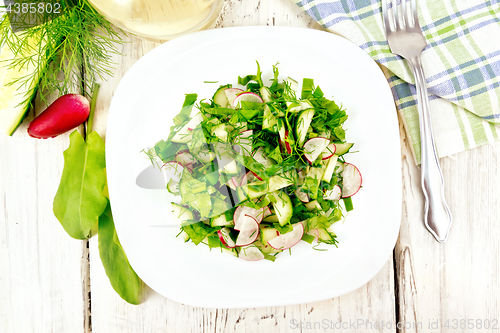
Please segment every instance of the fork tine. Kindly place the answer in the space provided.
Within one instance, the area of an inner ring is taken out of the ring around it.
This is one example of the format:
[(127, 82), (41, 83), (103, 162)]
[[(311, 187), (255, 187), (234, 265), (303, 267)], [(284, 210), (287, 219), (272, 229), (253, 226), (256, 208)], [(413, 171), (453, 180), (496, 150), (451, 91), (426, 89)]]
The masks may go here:
[(392, 10), (394, 18), (394, 26), (396, 30), (401, 30), (402, 28), (400, 24), (399, 15), (399, 10), (398, 12), (399, 7), (397, 3), (398, 0), (391, 0), (392, 2)]
[(418, 12), (417, 7), (416, 0), (411, 0), (411, 14), (413, 25), (413, 27), (420, 29), (420, 27), (418, 17)]
[[(390, 23), (390, 20), (387, 5), (387, 0), (382, 0), (382, 10), (384, 23), (386, 35), (388, 35), (392, 30)], [(391, 0), (390, 0), (391, 2), (393, 1)]]
[(407, 17), (406, 2), (406, 0), (401, 0), (401, 29), (405, 29), (409, 24), (409, 21)]

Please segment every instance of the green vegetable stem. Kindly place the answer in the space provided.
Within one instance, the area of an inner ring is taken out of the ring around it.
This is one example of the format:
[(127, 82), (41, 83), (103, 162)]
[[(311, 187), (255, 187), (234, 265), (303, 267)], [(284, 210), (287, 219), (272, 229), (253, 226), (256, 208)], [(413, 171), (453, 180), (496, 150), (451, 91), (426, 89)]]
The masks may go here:
[(70, 146), (64, 153), (64, 166), (60, 184), (53, 203), (53, 212), (63, 227), (70, 236), (77, 239), (87, 239), (97, 232), (99, 236), (99, 254), (107, 275), (115, 291), (126, 301), (132, 304), (139, 304), (141, 288), (143, 284), (130, 265), (116, 234), (109, 201), (105, 194), (106, 181), (105, 148), (104, 142), (97, 132), (93, 131), (93, 117), (95, 109), (99, 85), (95, 84), (93, 88), (93, 93), (85, 140), (77, 130), (70, 134)]

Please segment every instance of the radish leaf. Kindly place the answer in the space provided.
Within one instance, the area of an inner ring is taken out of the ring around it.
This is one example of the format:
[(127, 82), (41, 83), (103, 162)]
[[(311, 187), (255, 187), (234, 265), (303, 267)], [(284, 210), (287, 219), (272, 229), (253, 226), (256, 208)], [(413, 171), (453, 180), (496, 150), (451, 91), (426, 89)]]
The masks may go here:
[(60, 184), (53, 203), (53, 210), (55, 215), (70, 236), (77, 239), (85, 239), (91, 237), (92, 229), (95, 227), (99, 217), (103, 212), (106, 207), (107, 200), (103, 193), (106, 182), (105, 163), (105, 149), (104, 142), (97, 132), (90, 133), (85, 141), (79, 132), (76, 130), (70, 134), (70, 146), (64, 153), (64, 158), (65, 162)]

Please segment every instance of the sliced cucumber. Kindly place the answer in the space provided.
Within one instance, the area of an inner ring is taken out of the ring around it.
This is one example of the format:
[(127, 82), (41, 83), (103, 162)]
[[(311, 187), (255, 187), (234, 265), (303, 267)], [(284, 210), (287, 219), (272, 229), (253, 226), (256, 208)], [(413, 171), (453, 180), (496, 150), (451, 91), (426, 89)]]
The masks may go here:
[(214, 126), (212, 129), (212, 134), (214, 135), (220, 140), (224, 142), (227, 142), (228, 140), (228, 129), (227, 129), (225, 124), (221, 124)]
[(290, 170), (292, 171), (288, 171), (283, 174), (276, 175), (269, 178), (269, 192), (273, 192), (285, 187), (289, 186), (294, 184), (295, 179), (297, 179), (296, 171), (294, 170)]
[(188, 220), (192, 220), (193, 218), (193, 214), (189, 209), (178, 204), (172, 202), (172, 211), (175, 217), (176, 216), (179, 220), (183, 221)]
[(297, 138), (297, 143), (300, 147), (305, 141), (306, 136), (314, 115), (314, 109), (310, 109), (303, 111), (299, 116), (297, 122), (296, 132)]
[(295, 80), (289, 77), (287, 77), (284, 81), (285, 84), (289, 87), (292, 92), (296, 93), (298, 89), (298, 82)]
[(275, 126), (277, 123), (276, 117), (273, 115), (268, 105), (265, 105), (264, 108), (264, 114), (262, 128), (265, 129), (273, 131), (275, 131)]
[(325, 167), (323, 166), (321, 167), (309, 167), (308, 172), (307, 170), (306, 177), (307, 177), (318, 180), (319, 181), (322, 179), (325, 171)]
[(269, 89), (270, 88), (265, 87), (261, 87), (260, 89), (260, 93), (263, 101), (264, 103), (268, 103), (272, 101), (272, 95)]
[(228, 220), (225, 215), (225, 213), (211, 219), (210, 222), (211, 227), (222, 226), (230, 226), (234, 225), (233, 220)]
[(313, 211), (314, 209), (318, 209), (318, 210), (322, 211), (322, 210), (321, 206), (317, 200), (315, 200), (305, 204), (304, 205), (308, 210)]
[(237, 193), (240, 200), (244, 200), (249, 198), (251, 199), (259, 197), (266, 194), (268, 191), (268, 185), (267, 181), (262, 180), (264, 181), (256, 181), (242, 186), (237, 189)]
[(287, 102), (287, 110), (292, 113), (314, 108), (310, 101), (306, 100), (302, 100), (297, 103), (295, 102)]
[[(37, 72), (37, 65), (42, 73), (46, 62), (44, 56), (38, 52), (43, 46), (35, 43), (39, 39), (35, 37), (26, 42), (26, 47), (22, 49), (22, 54), (14, 54), (7, 43), (0, 44), (0, 133), (4, 133), (8, 135), (12, 135), (25, 118), (31, 106), (36, 93), (36, 88), (39, 82), (39, 72)], [(9, 68), (9, 63), (20, 57), (29, 57), (32, 56), (32, 61), (28, 61), (21, 68), (18, 66), (14, 69)], [(10, 29), (9, 20), (5, 17), (0, 27), (0, 32), (4, 29)], [(29, 76), (34, 76), (29, 80), (25, 86), (20, 79)], [(46, 43), (46, 39), (42, 39), (42, 44)]]
[(179, 187), (179, 183), (175, 180), (174, 179), (170, 179), (168, 182), (166, 187), (168, 191), (172, 194), (176, 195), (180, 195)]
[(279, 222), (279, 221), (276, 215), (274, 214), (270, 214), (272, 215), (267, 216), (262, 220), (265, 222), (273, 223), (275, 222)]
[(328, 159), (322, 162), (326, 164), (326, 168), (324, 172), (322, 180), (327, 181), (325, 182), (330, 182), (333, 175), (333, 173), (337, 164), (338, 156), (336, 155), (334, 155)]
[(275, 192), (271, 194), (273, 198), (273, 207), (277, 217), (281, 226), (283, 226), (289, 222), (292, 216), (293, 212), (293, 208), (291, 200), (287, 194), (283, 192), (279, 193)]
[(214, 103), (218, 104), (219, 106), (223, 108), (227, 108), (229, 106), (229, 102), (225, 92), (226, 89), (231, 88), (231, 86), (230, 84), (219, 87), (218, 89), (215, 93), (212, 99), (213, 99)]
[(191, 141), (192, 139), (192, 135), (193, 129), (197, 127), (202, 121), (203, 119), (201, 113), (198, 113), (191, 119), (173, 136), (171, 140), (172, 142), (183, 143), (187, 143)]
[(349, 152), (349, 151), (352, 147), (355, 144), (353, 143), (335, 143), (334, 141), (336, 148), (335, 154), (339, 156), (340, 156)]
[(328, 243), (329, 242), (333, 241), (336, 235), (334, 233), (323, 228), (318, 228), (318, 237), (319, 241), (326, 242)]
[(233, 160), (224, 166), (222, 171), (227, 174), (237, 175), (239, 172), (239, 168), (237, 163), (236, 160)]
[(265, 227), (261, 227), (260, 234), (260, 239), (263, 244), (266, 245), (268, 244), (268, 241), (278, 236), (279, 234), (277, 229), (273, 228)]

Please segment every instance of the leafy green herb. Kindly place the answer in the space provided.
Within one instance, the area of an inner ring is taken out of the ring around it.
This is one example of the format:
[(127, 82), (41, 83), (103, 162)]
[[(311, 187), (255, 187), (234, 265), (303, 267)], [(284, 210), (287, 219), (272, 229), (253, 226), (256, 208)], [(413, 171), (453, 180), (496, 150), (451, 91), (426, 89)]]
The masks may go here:
[[(103, 192), (106, 183), (105, 160), (105, 149), (104, 142), (97, 132), (92, 131), (92, 126), (90, 122), (86, 129), (88, 134), (85, 141), (77, 129), (70, 134), (70, 146), (64, 153), (64, 166), (60, 184), (53, 203), (53, 210), (55, 215), (70, 236), (77, 239), (85, 239), (91, 236), (92, 231), (96, 226), (99, 217), (106, 207), (107, 200)], [(89, 119), (93, 117), (98, 88), (97, 88), (94, 95)]]
[(214, 228), (209, 226), (203, 222), (192, 223), (191, 221), (187, 221), (187, 223), (184, 223), (181, 228), (184, 231), (188, 234), (191, 240), (197, 245), (203, 241), (207, 236), (217, 230), (217, 229)]
[[(111, 24), (105, 19), (91, 6), (87, 0), (60, 0), (62, 15), (55, 18), (49, 13), (38, 13), (38, 25), (33, 27), (31, 23), (20, 20), (15, 25), (22, 31), (14, 33), (10, 27), (7, 15), (0, 15), (0, 46), (6, 44), (15, 54), (21, 55), (8, 63), (12, 71), (24, 67), (29, 63), (36, 64), (36, 70), (29, 75), (19, 78), (19, 82), (26, 87), (32, 87), (25, 95), (26, 100), (30, 101), (38, 90), (42, 100), (46, 101), (47, 95), (56, 91), (61, 95), (72, 92), (75, 87), (80, 87), (82, 92), (90, 94), (97, 79), (104, 79), (113, 72), (114, 66), (112, 59), (112, 54), (118, 54), (117, 45), (122, 42), (119, 34)], [(37, 53), (23, 51), (32, 48), (31, 44), (39, 47)]]
[(116, 232), (109, 202), (108, 203), (106, 209), (99, 219), (98, 228), (98, 240), (99, 254), (107, 275), (113, 288), (120, 296), (124, 300), (132, 304), (140, 304), (140, 293), (143, 286), (143, 283), (132, 268), (120, 243)]

